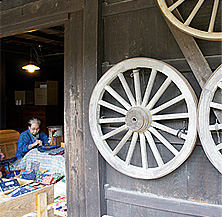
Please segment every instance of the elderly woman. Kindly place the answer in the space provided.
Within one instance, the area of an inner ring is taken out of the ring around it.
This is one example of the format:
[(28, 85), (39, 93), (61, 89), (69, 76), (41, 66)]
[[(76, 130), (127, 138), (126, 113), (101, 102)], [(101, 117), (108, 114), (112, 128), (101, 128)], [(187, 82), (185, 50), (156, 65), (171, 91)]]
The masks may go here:
[(16, 155), (17, 159), (19, 159), (25, 156), (25, 154), (33, 148), (39, 146), (45, 145), (47, 144), (48, 146), (48, 138), (46, 134), (40, 130), (41, 121), (35, 118), (31, 119), (30, 119), (28, 123), (28, 130), (27, 130), (20, 134), (20, 136), (18, 140), (17, 152)]

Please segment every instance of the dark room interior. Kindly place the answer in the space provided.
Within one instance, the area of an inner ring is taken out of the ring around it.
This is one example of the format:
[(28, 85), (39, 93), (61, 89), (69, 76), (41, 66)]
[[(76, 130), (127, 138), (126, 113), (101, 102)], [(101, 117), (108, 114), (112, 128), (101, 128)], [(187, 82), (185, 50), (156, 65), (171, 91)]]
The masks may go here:
[[(64, 64), (64, 26), (57, 26), (48, 28), (6, 37), (1, 39), (1, 60), (4, 73), (5, 85), (5, 93), (3, 96), (3, 100), (5, 103), (5, 129), (13, 129), (21, 132), (27, 129), (27, 122), (32, 116), (39, 118), (42, 122), (42, 130), (47, 133), (47, 127), (54, 125), (63, 125), (64, 119)], [(39, 103), (35, 101), (35, 83), (39, 82), (43, 83), (49, 81), (58, 81), (58, 86), (56, 91), (58, 95), (58, 103), (49, 103), (49, 105), (38, 105)], [(26, 102), (16, 101), (15, 91), (25, 91), (25, 94), (30, 93)], [(29, 63), (30, 61), (41, 68), (35, 72), (31, 73), (21, 68)]]

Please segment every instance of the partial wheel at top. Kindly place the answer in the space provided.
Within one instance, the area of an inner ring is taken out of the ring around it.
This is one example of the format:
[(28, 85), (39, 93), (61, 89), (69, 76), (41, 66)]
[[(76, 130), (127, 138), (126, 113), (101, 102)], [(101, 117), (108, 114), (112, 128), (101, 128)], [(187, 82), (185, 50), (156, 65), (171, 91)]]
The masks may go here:
[(123, 61), (110, 68), (100, 79), (94, 89), (91, 97), (89, 109), (89, 119), (90, 129), (96, 146), (106, 161), (114, 168), (120, 172), (132, 177), (143, 179), (153, 179), (161, 177), (168, 174), (180, 166), (188, 157), (191, 153), (195, 145), (197, 132), (196, 131), (197, 120), (196, 105), (196, 99), (192, 89), (186, 80), (177, 70), (165, 63), (160, 61), (148, 58), (131, 58)]
[(221, 17), (221, 0), (157, 0), (158, 4), (164, 15), (171, 23), (184, 32), (192, 36), (203, 39), (207, 40), (220, 41), (222, 40)]

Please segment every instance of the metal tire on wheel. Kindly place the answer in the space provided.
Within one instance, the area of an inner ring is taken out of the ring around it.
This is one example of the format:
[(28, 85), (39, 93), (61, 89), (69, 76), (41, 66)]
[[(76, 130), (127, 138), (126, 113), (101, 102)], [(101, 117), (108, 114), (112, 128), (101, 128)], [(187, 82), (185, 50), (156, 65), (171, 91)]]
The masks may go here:
[[(203, 89), (200, 100), (199, 104), (198, 113), (198, 131), (202, 146), (206, 154), (210, 161), (217, 169), (222, 174), (222, 123), (220, 122), (222, 118), (222, 65), (220, 65), (210, 78)], [(216, 118), (212, 112), (213, 108), (216, 112)]]
[(101, 78), (96, 85), (91, 96), (89, 108), (89, 120), (90, 130), (96, 146), (106, 161), (114, 168), (122, 173), (135, 178), (146, 179), (153, 179), (161, 177), (168, 174), (180, 166), (188, 157), (191, 153), (195, 145), (197, 132), (197, 110), (195, 94), (186, 79), (175, 69), (169, 65), (159, 60), (139, 57), (125, 60), (115, 65), (106, 72)]

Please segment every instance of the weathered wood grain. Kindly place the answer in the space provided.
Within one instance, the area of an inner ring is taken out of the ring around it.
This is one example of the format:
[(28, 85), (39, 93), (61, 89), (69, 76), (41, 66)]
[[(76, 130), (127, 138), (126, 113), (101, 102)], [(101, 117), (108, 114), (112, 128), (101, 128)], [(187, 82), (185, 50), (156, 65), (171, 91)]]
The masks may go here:
[(46, 217), (48, 216), (47, 213), (47, 194), (45, 193), (40, 193), (42, 194), (38, 194), (37, 197), (37, 215), (42, 217)]
[(85, 203), (85, 192), (84, 159), (83, 132), (83, 81), (82, 83), (83, 75), (83, 11), (79, 11), (70, 15), (70, 19), (65, 24), (65, 59), (64, 86), (65, 90), (64, 95), (65, 100), (64, 105), (65, 106), (64, 111), (64, 125), (66, 149), (66, 169), (68, 196), (67, 194), (68, 212), (68, 216), (86, 216)]
[[(45, 210), (46, 206), (54, 202), (54, 187), (55, 186), (51, 185), (35, 191), (10, 199), (9, 201), (3, 202), (0, 205), (1, 212), (1, 216), (7, 217), (18, 216), (22, 216), (26, 214), (28, 214), (36, 210), (41, 209), (41, 211), (42, 215), (44, 211), (44, 215), (41, 216), (45, 216), (54, 217), (53, 212)], [(41, 204), (37, 203), (39, 195), (41, 195), (40, 197), (44, 196), (44, 201), (41, 201)], [(48, 211), (48, 216), (47, 214)]]
[[(134, 213), (139, 213), (143, 206), (143, 216), (149, 216), (147, 215), (156, 216), (168, 216), (167, 214), (169, 211), (169, 216), (175, 216), (171, 214), (173, 213), (177, 216), (210, 216), (214, 217), (221, 216), (222, 212), (222, 205), (213, 205), (204, 203), (185, 201), (187, 200), (170, 199), (172, 198), (160, 197), (155, 195), (149, 194), (144, 194), (137, 191), (130, 191), (123, 189), (112, 187), (106, 187), (106, 198), (108, 201), (108, 203), (113, 203), (118, 211), (118, 216), (124, 216), (121, 206), (117, 206), (121, 204), (124, 206), (128, 205), (131, 207), (127, 207), (123, 210), (131, 211), (130, 217)], [(114, 211), (108, 209), (108, 215), (115, 215)], [(151, 214), (150, 212), (152, 208), (153, 212)]]
[(99, 47), (100, 43), (100, 31), (99, 29), (101, 21), (100, 8), (101, 6), (97, 0), (86, 0), (84, 10), (84, 24), (83, 47), (83, 70), (82, 81), (83, 87), (82, 92), (83, 102), (82, 106), (83, 114), (83, 143), (81, 144), (84, 148), (84, 152), (81, 158), (84, 162), (85, 189), (85, 199), (86, 217), (96, 216), (100, 216), (104, 212), (100, 209), (105, 206), (104, 195), (103, 197), (100, 195), (102, 190), (100, 187), (100, 180), (102, 184), (102, 180), (104, 175), (103, 173), (99, 173), (100, 169), (99, 154), (93, 141), (89, 129), (89, 112), (88, 110), (90, 97), (94, 86), (97, 81), (97, 74), (100, 69), (100, 59), (101, 51)]
[(9, 10), (4, 10), (4, 6), (2, 9), (1, 16), (0, 37), (3, 37), (24, 32), (25, 31), (29, 31), (35, 29), (63, 24), (68, 18), (68, 13), (80, 10), (82, 9), (84, 5), (83, 0), (72, 0), (64, 2), (63, 0), (41, 0), (39, 1), (32, 2), (25, 4), (18, 6), (20, 7), (15, 7)]
[(130, 1), (114, 1), (116, 2), (110, 1), (104, 1), (102, 9), (102, 16), (104, 17), (109, 16), (120, 13), (124, 13), (132, 11), (138, 11), (145, 8), (155, 7), (155, 3), (153, 0), (149, 1), (143, 0), (132, 1), (128, 0)]

